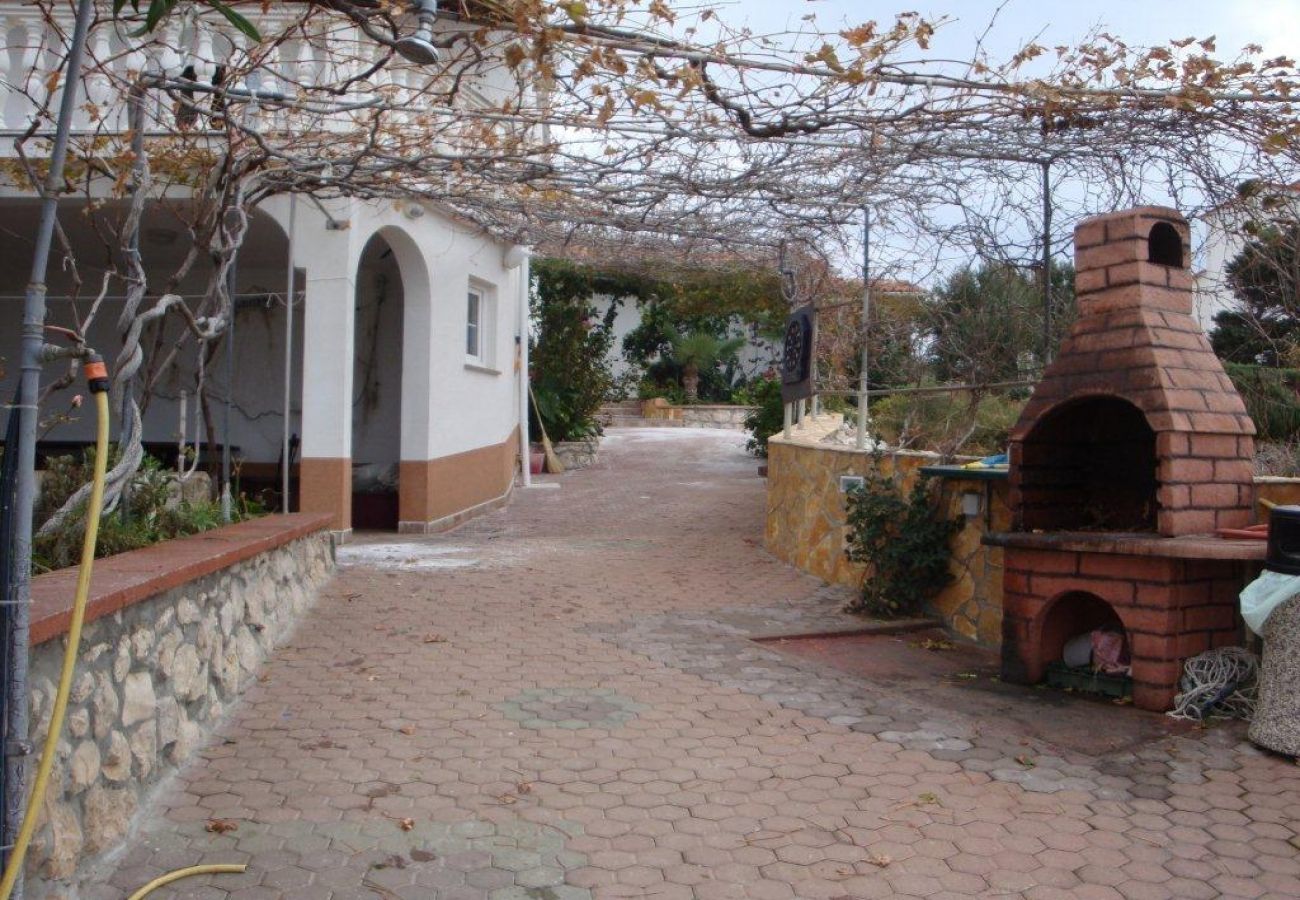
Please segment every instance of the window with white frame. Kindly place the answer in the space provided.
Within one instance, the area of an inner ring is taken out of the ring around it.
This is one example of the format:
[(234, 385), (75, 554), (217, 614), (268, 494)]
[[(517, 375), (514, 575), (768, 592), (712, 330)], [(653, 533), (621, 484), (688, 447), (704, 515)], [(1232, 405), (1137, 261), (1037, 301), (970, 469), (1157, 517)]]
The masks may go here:
[(495, 329), (495, 316), (494, 299), (490, 290), (481, 285), (471, 284), (467, 293), (466, 320), (466, 350), (467, 364), (490, 368), (494, 365)]

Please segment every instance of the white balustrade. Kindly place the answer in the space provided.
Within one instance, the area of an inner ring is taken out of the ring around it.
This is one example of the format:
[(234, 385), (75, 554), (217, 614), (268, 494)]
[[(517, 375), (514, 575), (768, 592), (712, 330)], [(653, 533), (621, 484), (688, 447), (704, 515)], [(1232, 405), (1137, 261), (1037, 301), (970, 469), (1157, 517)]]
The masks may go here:
[[(78, 131), (122, 132), (130, 126), (128, 95), (140, 79), (192, 77), (196, 85), (212, 86), (218, 81), (239, 93), (306, 95), (310, 86), (336, 84), (355, 77), (392, 52), (343, 19), (319, 16), (302, 23), (304, 4), (268, 4), (260, 14), (252, 4), (241, 6), (241, 12), (253, 11), (252, 19), (266, 41), (258, 46), (216, 12), (192, 7), (165, 20), (152, 35), (137, 35), (138, 20), (114, 20), (110, 0), (98, 0), (103, 7), (90, 34), (74, 126)], [(0, 0), (0, 131), (10, 136), (28, 129), (36, 115), (42, 117), (38, 134), (49, 135), (63, 86), (62, 65), (72, 27), (72, 5), (51, 0), (42, 7), (31, 0)], [(152, 133), (172, 132), (181, 124), (192, 129), (220, 128), (225, 115), (264, 129), (352, 130), (368, 113), (288, 112), (286, 104), (252, 98), (222, 105), (198, 90), (192, 93), (186, 122), (178, 123), (178, 105), (163, 91), (150, 89), (145, 105), (145, 128)], [(317, 106), (336, 101), (353, 102), (378, 95), (404, 108), (390, 114), (394, 125), (409, 125), (421, 119), (413, 104), (428, 84), (431, 72), (393, 58), (355, 86), (345, 98), (319, 94), (311, 96)], [(12, 153), (12, 142), (0, 134), (0, 155)], [(479, 80), (492, 81), (488, 66)]]

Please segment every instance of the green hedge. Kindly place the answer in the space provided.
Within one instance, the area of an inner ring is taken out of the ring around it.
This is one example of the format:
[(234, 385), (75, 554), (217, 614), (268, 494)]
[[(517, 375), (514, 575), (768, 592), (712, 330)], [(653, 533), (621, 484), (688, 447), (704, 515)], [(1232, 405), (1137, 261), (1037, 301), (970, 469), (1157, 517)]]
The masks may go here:
[(1296, 396), (1300, 384), (1300, 370), (1268, 367), (1231, 363), (1225, 363), (1225, 369), (1244, 400), (1248, 412), (1256, 424), (1258, 440), (1279, 442), (1288, 440), (1300, 433), (1300, 397)]

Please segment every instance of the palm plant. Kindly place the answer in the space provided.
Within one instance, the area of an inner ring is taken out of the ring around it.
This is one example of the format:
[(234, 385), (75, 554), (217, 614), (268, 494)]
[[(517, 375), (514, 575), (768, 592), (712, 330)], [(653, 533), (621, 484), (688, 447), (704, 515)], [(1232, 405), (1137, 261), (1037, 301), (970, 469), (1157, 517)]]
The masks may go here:
[(715, 368), (720, 362), (736, 354), (746, 343), (744, 337), (727, 339), (705, 332), (696, 332), (684, 335), (674, 329), (670, 329), (667, 334), (672, 344), (667, 356), (681, 371), (682, 385), (687, 403), (697, 403), (701, 372)]

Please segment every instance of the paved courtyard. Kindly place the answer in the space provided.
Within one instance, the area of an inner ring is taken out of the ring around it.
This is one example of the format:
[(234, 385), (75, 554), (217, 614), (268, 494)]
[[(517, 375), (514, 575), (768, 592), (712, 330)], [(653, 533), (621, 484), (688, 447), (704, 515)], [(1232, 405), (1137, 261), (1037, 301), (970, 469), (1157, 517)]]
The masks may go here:
[(683, 430), (617, 431), (607, 440), (599, 468), (560, 477), (560, 489), (520, 491), (512, 506), (443, 537), (366, 537), (342, 551), (340, 574), (207, 749), (155, 798), (123, 858), (86, 896), (117, 899), (163, 871), (200, 862), (248, 862), (246, 874), (194, 880), (159, 896), (203, 898), (412, 898), (516, 900), (931, 897), (1128, 898), (1299, 897), (1300, 887), (1300, 767), (1255, 751), (1234, 727), (1156, 734), (1089, 752), (1057, 746), (993, 717), (968, 714), (941, 693), (898, 679), (866, 679), (750, 638), (845, 627), (841, 595), (775, 561), (762, 550), (763, 484), (736, 433)]

